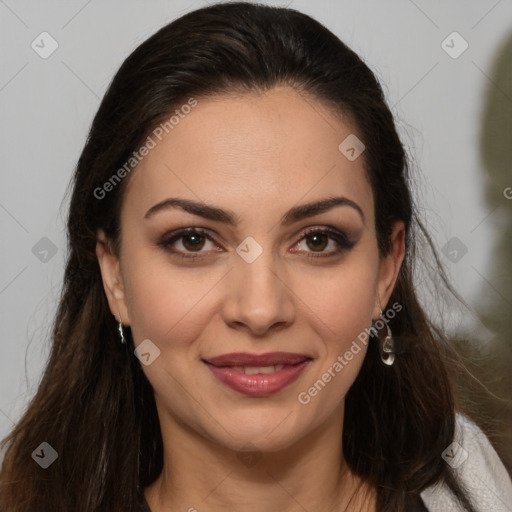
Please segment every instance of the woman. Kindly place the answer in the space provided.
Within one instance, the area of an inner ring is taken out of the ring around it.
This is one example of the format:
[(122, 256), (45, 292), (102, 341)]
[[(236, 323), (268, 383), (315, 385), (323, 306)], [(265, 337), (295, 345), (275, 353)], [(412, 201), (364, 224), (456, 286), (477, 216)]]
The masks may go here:
[(75, 173), (68, 223), (69, 253), (62, 296), (55, 323), (52, 352), (39, 389), (23, 418), (4, 442), (0, 505), (2, 512), (51, 511), (310, 510), (324, 511), (500, 510), (512, 503), (512, 485), (494, 450), (477, 427), (457, 412), (449, 377), (457, 358), (443, 336), (432, 327), (417, 299), (412, 277), (418, 235), (425, 234), (412, 205), (406, 157), (378, 82), (361, 59), (323, 26), (297, 11), (233, 2), (196, 10), (167, 25), (136, 49), (121, 66), (100, 106)]

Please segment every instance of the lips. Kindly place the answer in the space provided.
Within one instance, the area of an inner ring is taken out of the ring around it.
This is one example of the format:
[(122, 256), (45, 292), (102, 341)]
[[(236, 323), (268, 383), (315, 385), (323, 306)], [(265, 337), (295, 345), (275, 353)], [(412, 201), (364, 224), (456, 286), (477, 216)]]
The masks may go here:
[(281, 365), (292, 366), (311, 359), (311, 357), (302, 354), (283, 352), (274, 352), (262, 354), (236, 353), (230, 353), (206, 359), (204, 361), (215, 366), (222, 367), (264, 367)]
[(312, 358), (302, 354), (279, 352), (262, 354), (234, 353), (213, 357), (203, 361), (219, 381), (238, 392), (252, 396), (265, 396), (278, 392), (296, 380), (302, 372), (308, 365)]

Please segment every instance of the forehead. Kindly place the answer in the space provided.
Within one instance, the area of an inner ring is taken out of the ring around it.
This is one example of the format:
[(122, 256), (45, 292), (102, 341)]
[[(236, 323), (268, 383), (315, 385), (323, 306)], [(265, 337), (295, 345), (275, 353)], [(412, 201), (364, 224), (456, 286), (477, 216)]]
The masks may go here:
[(198, 99), (195, 108), (182, 110), (163, 133), (160, 140), (151, 133), (155, 145), (134, 170), (127, 188), (126, 204), (148, 208), (168, 196), (179, 196), (237, 208), (255, 208), (280, 211), (302, 200), (306, 202), (332, 195), (344, 195), (360, 203), (368, 218), (373, 218), (373, 198), (364, 165), (364, 154), (352, 161), (338, 146), (349, 137), (361, 137), (357, 129), (350, 120), (312, 97), (288, 87), (280, 87), (261, 93), (227, 94)]

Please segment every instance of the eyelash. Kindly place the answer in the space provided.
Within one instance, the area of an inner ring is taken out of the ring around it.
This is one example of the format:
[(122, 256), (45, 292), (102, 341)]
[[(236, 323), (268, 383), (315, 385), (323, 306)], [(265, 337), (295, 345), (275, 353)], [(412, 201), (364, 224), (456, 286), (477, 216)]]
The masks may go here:
[[(346, 250), (350, 250), (354, 247), (355, 243), (348, 238), (346, 234), (336, 229), (327, 227), (323, 228), (311, 228), (303, 232), (300, 239), (294, 245), (294, 246), (304, 240), (309, 236), (316, 235), (327, 235), (329, 239), (334, 241), (338, 246), (337, 250), (326, 253), (322, 252), (317, 253), (313, 252), (307, 252), (307, 257), (312, 259), (330, 257), (337, 255)], [(190, 227), (173, 232), (165, 235), (157, 245), (161, 247), (166, 251), (176, 256), (190, 260), (196, 260), (203, 257), (201, 251), (193, 252), (195, 251), (184, 252), (172, 248), (172, 244), (188, 235), (195, 234), (203, 236), (208, 240), (215, 243), (213, 237), (207, 233), (204, 229), (200, 228)]]

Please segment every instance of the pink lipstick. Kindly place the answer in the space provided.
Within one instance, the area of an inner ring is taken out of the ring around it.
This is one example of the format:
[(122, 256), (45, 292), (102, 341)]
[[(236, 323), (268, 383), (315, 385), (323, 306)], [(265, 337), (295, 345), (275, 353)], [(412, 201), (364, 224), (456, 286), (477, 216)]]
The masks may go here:
[(241, 393), (252, 396), (265, 396), (278, 392), (295, 381), (313, 358), (305, 355), (283, 352), (273, 352), (264, 354), (232, 353), (214, 357), (203, 360), (215, 376), (227, 386)]

